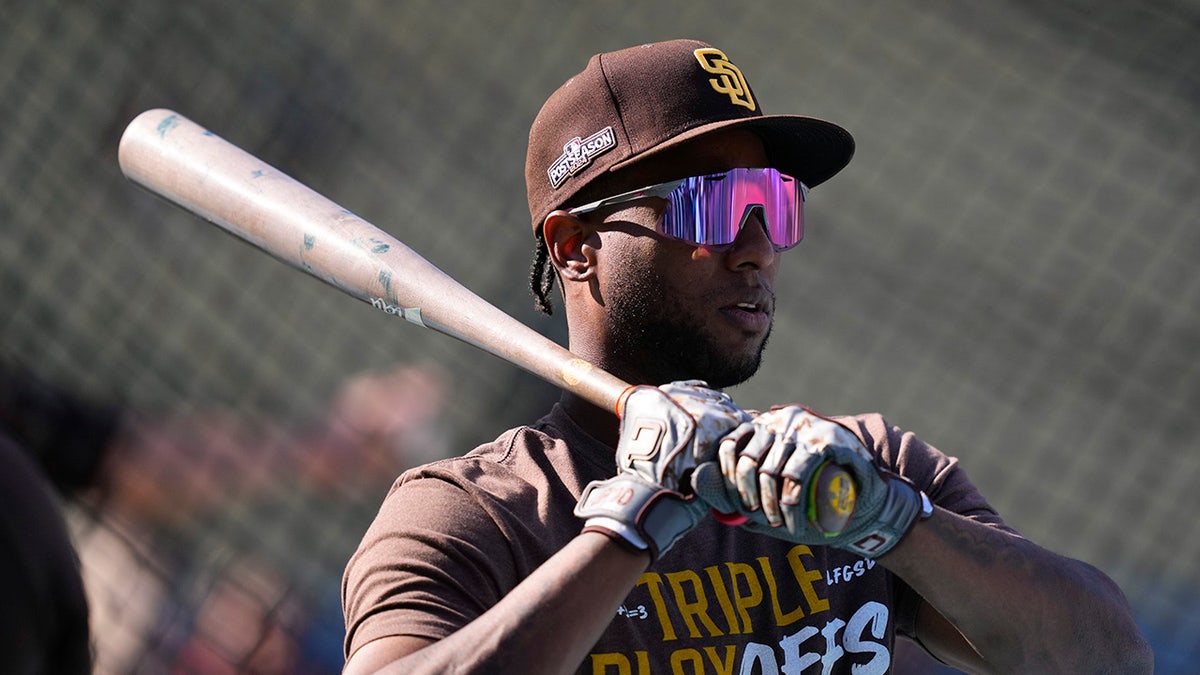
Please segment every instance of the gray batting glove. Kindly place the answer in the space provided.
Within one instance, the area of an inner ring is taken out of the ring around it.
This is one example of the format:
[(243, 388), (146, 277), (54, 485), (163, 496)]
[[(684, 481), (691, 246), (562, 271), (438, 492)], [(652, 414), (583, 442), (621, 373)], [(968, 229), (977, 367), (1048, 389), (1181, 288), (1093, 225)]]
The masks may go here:
[(709, 388), (701, 381), (683, 381), (657, 387), (643, 386), (633, 387), (624, 394), (619, 409), (621, 424), (616, 456), (618, 473), (614, 478), (590, 483), (581, 496), (574, 513), (585, 520), (584, 531), (599, 531), (629, 544), (635, 549), (649, 551), (653, 559), (657, 559), (708, 513), (709, 507), (696, 499), (691, 487), (691, 473), (702, 463), (716, 461), (717, 441), (728, 432), (751, 418), (726, 395)]
[[(741, 527), (798, 543), (839, 547), (872, 559), (892, 549), (908, 531), (922, 510), (923, 496), (908, 480), (879, 468), (871, 451), (847, 428), (797, 405), (774, 408), (722, 438), (717, 460), (700, 465), (693, 475), (694, 489), (699, 498), (721, 512), (742, 514), (746, 519)], [(824, 532), (815, 522), (815, 480), (821, 468), (829, 462), (838, 465), (853, 477), (857, 491), (850, 520), (840, 532)]]

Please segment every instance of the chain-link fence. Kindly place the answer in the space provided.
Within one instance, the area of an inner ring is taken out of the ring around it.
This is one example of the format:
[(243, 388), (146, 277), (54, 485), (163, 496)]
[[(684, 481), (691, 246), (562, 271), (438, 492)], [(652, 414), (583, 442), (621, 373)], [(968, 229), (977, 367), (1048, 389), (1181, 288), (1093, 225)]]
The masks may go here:
[(87, 436), (106, 458), (66, 505), (84, 567), (100, 672), (337, 672), (341, 664), (340, 571), (393, 476), (413, 461), (465, 450), (544, 410), (557, 393), (500, 361), (354, 302), (127, 184), (118, 171), (114, 149), (124, 125), (142, 109), (170, 106), (382, 226), (493, 303), (561, 342), (565, 327), (534, 312), (525, 286), (530, 254), (522, 170), (527, 126), (546, 95), (596, 52), (671, 37), (697, 37), (721, 47), (746, 74), (767, 112), (798, 112), (834, 120), (855, 134), (859, 151), (848, 169), (810, 195), (807, 240), (784, 261), (777, 325), (763, 373), (731, 393), (748, 408), (798, 400), (830, 413), (878, 411), (959, 459), (1010, 523), (1045, 546), (1103, 567), (1127, 591), (1164, 673), (1186, 673), (1200, 657), (1200, 446), (1200, 7), (1193, 2), (861, 2), (651, 3), (278, 1), (165, 3), (148, 0), (5, 1), (0, 18), (0, 365), (44, 404), (51, 429), (88, 429), (77, 416), (117, 420), (110, 433)]

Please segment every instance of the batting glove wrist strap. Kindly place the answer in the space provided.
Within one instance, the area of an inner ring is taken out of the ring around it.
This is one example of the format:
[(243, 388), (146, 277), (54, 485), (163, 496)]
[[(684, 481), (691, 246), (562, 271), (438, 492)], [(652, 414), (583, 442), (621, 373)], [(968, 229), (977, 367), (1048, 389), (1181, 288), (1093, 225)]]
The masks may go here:
[(655, 560), (697, 523), (706, 513), (706, 509), (693, 499), (630, 475), (619, 475), (610, 479), (590, 483), (585, 489), (574, 511), (575, 515), (585, 520), (584, 531), (598, 531), (626, 544), (634, 550), (648, 551)]
[(922, 511), (921, 493), (907, 480), (895, 474), (886, 473), (878, 479), (883, 483), (883, 498), (875, 515), (865, 514), (855, 514), (849, 527), (837, 537), (833, 544), (867, 558), (876, 558), (891, 550), (910, 530)]

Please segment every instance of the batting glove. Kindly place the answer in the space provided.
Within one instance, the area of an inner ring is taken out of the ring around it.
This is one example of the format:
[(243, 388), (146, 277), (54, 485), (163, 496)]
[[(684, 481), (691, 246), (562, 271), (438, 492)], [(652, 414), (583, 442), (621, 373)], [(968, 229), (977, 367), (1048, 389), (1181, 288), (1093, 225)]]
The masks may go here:
[[(693, 474), (695, 494), (721, 513), (741, 513), (746, 519), (742, 528), (806, 545), (826, 545), (845, 549), (867, 558), (875, 558), (894, 548), (923, 510), (924, 495), (905, 479), (878, 467), (874, 456), (848, 428), (799, 406), (777, 407), (740, 426), (721, 441), (717, 461), (704, 463)], [(849, 520), (840, 532), (825, 532), (815, 523), (818, 493), (814, 482), (823, 466), (834, 463), (852, 475), (857, 491)]]
[(616, 456), (618, 473), (615, 477), (590, 483), (583, 491), (574, 513), (585, 520), (584, 531), (599, 531), (641, 550), (649, 551), (653, 559), (657, 559), (708, 513), (709, 507), (695, 498), (691, 488), (691, 474), (699, 464), (716, 460), (716, 443), (723, 435), (752, 418), (726, 395), (709, 388), (701, 381), (681, 381), (659, 387), (639, 386), (630, 388), (623, 397), (619, 409), (621, 424)]

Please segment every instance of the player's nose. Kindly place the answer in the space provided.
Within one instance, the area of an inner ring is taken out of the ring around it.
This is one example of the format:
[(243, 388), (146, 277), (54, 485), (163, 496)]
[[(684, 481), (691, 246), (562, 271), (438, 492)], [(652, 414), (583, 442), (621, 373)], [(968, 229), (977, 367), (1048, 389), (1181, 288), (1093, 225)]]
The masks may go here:
[(732, 269), (743, 269), (749, 267), (755, 269), (764, 269), (774, 264), (777, 255), (762, 217), (761, 209), (755, 208), (747, 215), (737, 236), (727, 252), (726, 263)]

